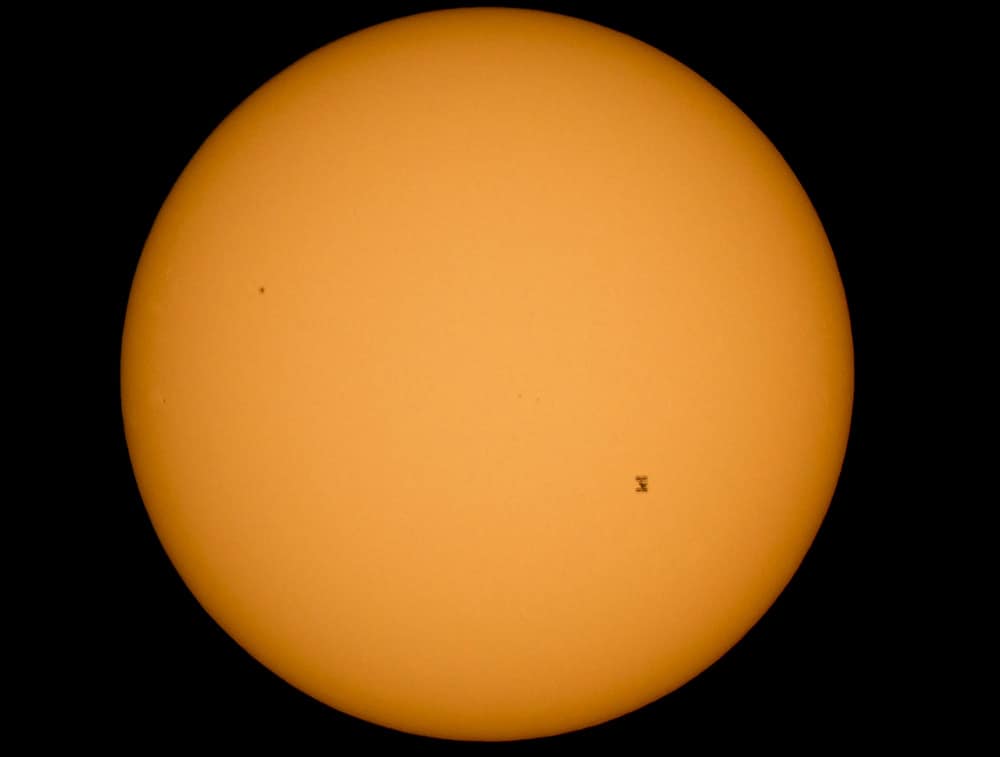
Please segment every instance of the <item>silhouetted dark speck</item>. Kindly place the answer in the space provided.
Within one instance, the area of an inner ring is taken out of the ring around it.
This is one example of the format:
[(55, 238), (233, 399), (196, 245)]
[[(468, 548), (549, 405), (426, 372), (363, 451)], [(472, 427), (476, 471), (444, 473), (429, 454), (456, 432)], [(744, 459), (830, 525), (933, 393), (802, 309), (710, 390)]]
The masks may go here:
[(264, 287), (260, 287), (259, 289), (259, 293), (263, 294), (265, 292), (265, 288)]

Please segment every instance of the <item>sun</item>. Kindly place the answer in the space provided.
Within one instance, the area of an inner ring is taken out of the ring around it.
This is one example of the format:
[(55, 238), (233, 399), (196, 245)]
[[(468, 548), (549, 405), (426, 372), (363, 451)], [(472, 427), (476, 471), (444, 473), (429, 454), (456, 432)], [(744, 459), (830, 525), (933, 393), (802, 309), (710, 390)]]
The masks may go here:
[(795, 572), (826, 513), (843, 461), (853, 403), (853, 355), (849, 314), (833, 251), (809, 199), (778, 151), (738, 108), (686, 66), (629, 36), (577, 19), (534, 10), (462, 9), (422, 14), (384, 23), (330, 43), (279, 74), (247, 99), (207, 138), (166, 199), (142, 252), (131, 290), (121, 350), (122, 406), (129, 452), (143, 501), (170, 559), (205, 610), (251, 655), (292, 685), (340, 711), (398, 730), (450, 739), (509, 740), (563, 733), (619, 717), (682, 686), (727, 652), (764, 614)]

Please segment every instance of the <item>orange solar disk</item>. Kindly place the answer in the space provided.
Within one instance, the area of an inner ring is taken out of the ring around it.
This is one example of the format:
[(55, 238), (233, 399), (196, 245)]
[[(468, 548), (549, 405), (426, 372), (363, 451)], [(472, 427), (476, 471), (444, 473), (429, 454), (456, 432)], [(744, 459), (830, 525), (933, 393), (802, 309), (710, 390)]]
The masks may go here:
[(184, 581), (211, 616), (255, 658), (294, 686), (339, 710), (394, 729), (452, 739), (507, 740), (571, 731), (625, 714), (681, 686), (725, 653), (762, 616), (795, 572), (826, 513), (842, 463), (851, 415), (853, 380), (851, 331), (841, 279), (821, 223), (789, 167), (760, 131), (714, 87), (667, 55), (620, 33), (565, 16), (520, 10), (470, 9), (420, 14), (355, 33), (314, 52), (261, 87), (213, 132), (177, 182), (156, 219), (135, 274), (124, 331), (121, 378), (125, 431), (138, 486), (157, 534)]

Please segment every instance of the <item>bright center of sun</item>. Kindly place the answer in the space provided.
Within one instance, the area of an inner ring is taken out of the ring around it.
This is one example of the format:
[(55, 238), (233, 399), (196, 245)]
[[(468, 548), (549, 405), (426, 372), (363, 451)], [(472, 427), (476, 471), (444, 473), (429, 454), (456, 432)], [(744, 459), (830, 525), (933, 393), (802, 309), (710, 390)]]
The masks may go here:
[(799, 566), (829, 506), (844, 455), (852, 408), (853, 353), (846, 301), (836, 263), (820, 221), (791, 170), (761, 132), (717, 90), (669, 56), (620, 33), (567, 17), (530, 11), (478, 9), (437, 12), (390, 22), (343, 38), (311, 54), (264, 85), (214, 131), (180, 177), (155, 222), (135, 273), (124, 331), (121, 372), (124, 428), (140, 494), (170, 559), (205, 610), (251, 655), (295, 687), (347, 714), (403, 731), (454, 739), (507, 740), (561, 733), (615, 718), (672, 692), (721, 657), (764, 614)]

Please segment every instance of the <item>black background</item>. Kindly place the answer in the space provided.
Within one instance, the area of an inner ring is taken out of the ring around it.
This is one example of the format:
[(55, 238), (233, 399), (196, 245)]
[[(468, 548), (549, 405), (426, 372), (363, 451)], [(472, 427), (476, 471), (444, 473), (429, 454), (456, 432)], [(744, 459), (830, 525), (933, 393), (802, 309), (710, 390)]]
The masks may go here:
[(594, 744), (631, 754), (632, 745), (663, 752), (680, 745), (790, 745), (804, 751), (835, 741), (897, 740), (901, 718), (911, 739), (933, 724), (906, 715), (906, 656), (900, 645), (901, 567), (892, 550), (899, 505), (888, 482), (895, 464), (885, 439), (886, 278), (894, 263), (886, 196), (899, 151), (898, 115), (908, 106), (893, 39), (903, 33), (896, 21), (843, 12), (837, 5), (809, 13), (635, 8), (618, 5), (519, 4), (581, 17), (629, 34), (670, 54), (707, 79), (738, 105), (776, 145), (812, 199), (837, 256), (849, 303), (856, 350), (856, 395), (851, 435), (843, 472), (826, 521), (800, 570), (767, 615), (722, 660), (680, 690), (621, 719), (566, 736), (498, 746), (444, 742), (401, 734), (339, 714), (289, 686), (251, 659), (207, 616), (181, 582), (155, 538), (132, 476), (120, 418), (118, 371), (121, 332), (131, 278), (155, 214), (184, 166), (213, 128), (257, 87), (307, 53), (348, 33), (382, 21), (448, 4), (376, 2), (310, 11), (284, 6), (215, 17), (164, 9), (81, 17), (62, 23), (73, 43), (59, 79), (65, 119), (76, 124), (62, 147), (73, 167), (67, 187), (87, 198), (88, 213), (79, 226), (86, 262), (68, 269), (85, 277), (87, 306), (86, 365), (95, 387), (87, 402), (86, 469), (80, 480), (88, 495), (79, 543), (62, 586), (68, 595), (63, 623), (76, 630), (59, 643), (70, 681), (47, 695), (53, 723), (88, 741), (159, 743), (163, 738), (251, 745), (277, 738), (328, 749), (388, 747), (399, 752), (424, 749), (455, 751), (575, 750)]

